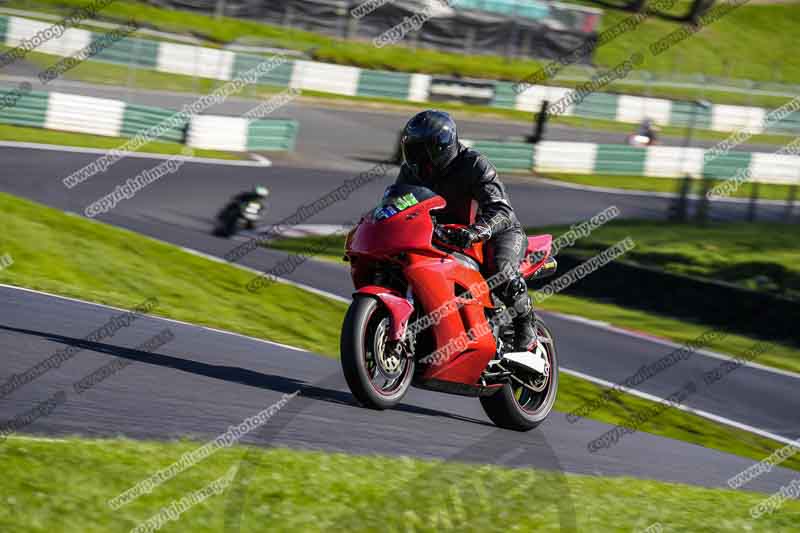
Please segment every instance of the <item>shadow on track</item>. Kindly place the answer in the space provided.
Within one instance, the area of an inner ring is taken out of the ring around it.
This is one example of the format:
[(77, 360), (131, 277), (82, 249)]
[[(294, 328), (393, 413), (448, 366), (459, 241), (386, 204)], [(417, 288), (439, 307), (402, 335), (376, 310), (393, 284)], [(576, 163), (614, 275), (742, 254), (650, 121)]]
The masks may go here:
[[(55, 342), (148, 364), (160, 366), (238, 384), (284, 393), (292, 393), (301, 388), (304, 397), (310, 400), (319, 401), (342, 405), (357, 405), (349, 392), (343, 392), (334, 388), (311, 385), (304, 381), (284, 376), (263, 373), (239, 367), (209, 364), (178, 357), (95, 342), (44, 332), (0, 325), (0, 331), (7, 331), (44, 338)], [(405, 404), (400, 404), (395, 410), (412, 414), (436, 417), (442, 417), (485, 426), (493, 426), (487, 422), (432, 409)], [(344, 378), (340, 377), (336, 382), (331, 383), (331, 387), (344, 386)]]

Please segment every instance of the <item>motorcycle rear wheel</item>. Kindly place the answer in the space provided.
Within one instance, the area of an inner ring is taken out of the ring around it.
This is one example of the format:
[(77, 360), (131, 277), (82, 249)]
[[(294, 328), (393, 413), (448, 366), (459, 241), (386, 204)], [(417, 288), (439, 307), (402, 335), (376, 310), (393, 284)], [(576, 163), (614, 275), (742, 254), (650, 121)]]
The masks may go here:
[[(544, 421), (551, 411), (556, 399), (558, 386), (558, 359), (553, 337), (543, 321), (536, 319), (535, 325), (539, 339), (546, 351), (550, 367), (545, 389), (538, 393), (534, 392), (515, 380), (506, 384), (496, 393), (490, 396), (480, 398), (481, 405), (491, 421), (500, 427), (517, 431), (528, 431), (534, 429)], [(522, 381), (526, 381), (526, 376), (517, 375)]]
[(387, 351), (390, 317), (385, 307), (375, 298), (357, 295), (351, 304), (345, 317), (340, 341), (341, 363), (347, 384), (355, 398), (364, 406), (381, 410), (393, 407), (400, 402), (410, 387), (414, 373), (414, 358), (405, 357), (395, 358)]

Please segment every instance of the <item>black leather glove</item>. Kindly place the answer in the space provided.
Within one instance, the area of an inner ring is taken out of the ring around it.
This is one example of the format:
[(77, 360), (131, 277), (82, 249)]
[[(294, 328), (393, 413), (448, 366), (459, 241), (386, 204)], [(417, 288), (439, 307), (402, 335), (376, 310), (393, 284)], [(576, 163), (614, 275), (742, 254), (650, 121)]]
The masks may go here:
[(445, 233), (445, 238), (447, 242), (459, 248), (466, 249), (476, 242), (484, 241), (491, 237), (491, 231), (487, 226), (480, 224), (474, 224), (474, 225), (462, 228), (448, 228)]

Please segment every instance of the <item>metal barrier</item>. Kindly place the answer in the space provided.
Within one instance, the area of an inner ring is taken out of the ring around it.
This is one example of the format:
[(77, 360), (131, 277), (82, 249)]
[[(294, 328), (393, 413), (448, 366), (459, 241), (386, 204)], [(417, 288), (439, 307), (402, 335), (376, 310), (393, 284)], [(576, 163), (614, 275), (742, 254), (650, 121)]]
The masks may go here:
[(747, 173), (747, 180), (763, 183), (788, 184), (800, 184), (800, 164), (796, 155), (780, 155), (768, 153), (732, 152), (704, 161), (704, 149), (661, 146), (641, 148), (624, 145), (615, 145), (573, 142), (542, 142), (536, 145), (514, 142), (475, 141), (464, 139), (464, 143), (484, 153), (500, 171), (533, 171), (545, 173), (561, 173), (663, 177), (680, 177), (688, 175), (694, 178), (706, 177), (724, 179)]
[(533, 150), (531, 144), (519, 143), (509, 143), (486, 141), (477, 141), (471, 144), (477, 150), (486, 155), (499, 170), (530, 170), (533, 165)]
[(192, 147), (233, 151), (293, 151), (299, 124), (292, 120), (253, 119), (207, 115), (195, 115), (187, 122), (176, 119), (165, 123), (177, 111), (138, 105), (133, 105), (117, 100), (53, 92), (31, 92), (21, 96), (14, 105), (0, 109), (0, 123), (15, 125), (116, 137), (134, 137), (139, 134), (149, 134), (150, 129), (163, 124), (159, 135), (150, 139), (183, 143)]
[(0, 122), (13, 125), (35, 127), (44, 127), (47, 116), (48, 100), (47, 93), (37, 93), (31, 92), (21, 96), (14, 106), (5, 107), (0, 109)]

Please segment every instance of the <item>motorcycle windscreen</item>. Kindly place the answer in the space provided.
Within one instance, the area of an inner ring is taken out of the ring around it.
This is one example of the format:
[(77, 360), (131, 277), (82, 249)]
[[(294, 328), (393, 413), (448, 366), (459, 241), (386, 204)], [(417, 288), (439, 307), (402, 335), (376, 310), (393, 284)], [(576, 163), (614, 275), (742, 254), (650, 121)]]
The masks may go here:
[[(443, 207), (446, 203), (443, 198), (427, 188), (408, 185), (393, 185), (388, 188), (379, 204), (356, 228), (348, 242), (348, 251), (376, 256), (381, 255), (390, 255), (415, 250), (433, 250), (431, 243), (433, 228), (433, 223), (428, 211)], [(403, 212), (404, 216), (396, 216)]]
[(392, 217), (424, 201), (437, 196), (433, 191), (424, 187), (408, 185), (392, 185), (386, 189), (382, 198), (378, 206), (372, 211), (372, 219), (378, 221), (384, 220)]

